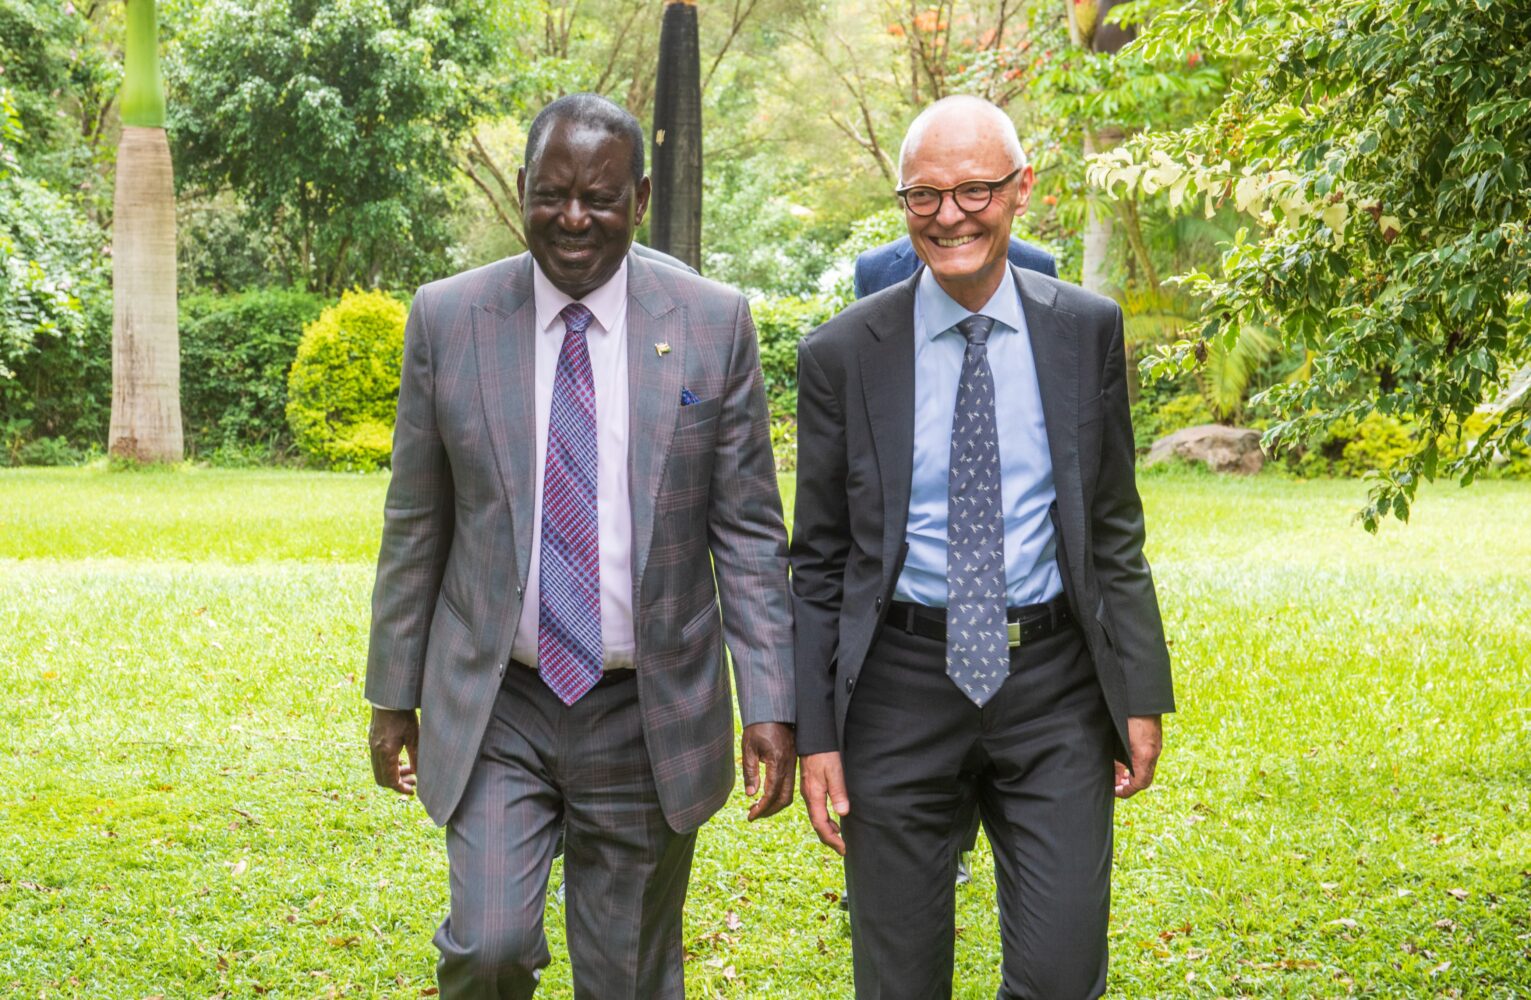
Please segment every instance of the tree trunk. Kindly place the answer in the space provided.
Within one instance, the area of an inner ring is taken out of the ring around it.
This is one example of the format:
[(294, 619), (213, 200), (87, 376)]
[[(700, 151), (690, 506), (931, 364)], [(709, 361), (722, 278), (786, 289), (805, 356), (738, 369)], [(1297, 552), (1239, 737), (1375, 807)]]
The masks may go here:
[(697, 16), (694, 0), (666, 0), (661, 33), (654, 103), (654, 126), (652, 155), (653, 185), (650, 232), (652, 245), (701, 271), (702, 145), (702, 113)]
[(126, 59), (122, 107), (123, 127), (117, 156), (113, 230), (113, 392), (109, 439), (109, 453), (143, 462), (179, 462), (185, 457), (179, 395), (179, 349), (177, 320), (175, 203), (171, 159), (165, 132), (163, 90), (159, 74), (154, 0), (128, 0)]
[[(1098, 3), (1081, 3), (1077, 0), (1064, 0), (1068, 5), (1070, 34), (1075, 44), (1099, 53), (1116, 53), (1132, 38), (1132, 32), (1104, 23), (1111, 8), (1131, 0), (1104, 0)], [(1088, 202), (1086, 224), (1083, 236), (1081, 283), (1084, 288), (1102, 294), (1108, 294), (1107, 262), (1113, 237), (1113, 213), (1092, 199)], [(1087, 123), (1084, 129), (1083, 150), (1085, 157), (1108, 150), (1122, 141), (1121, 130), (1113, 127), (1096, 129)], [(1089, 24), (1081, 24), (1077, 16), (1082, 12), (1091, 19)]]
[[(1102, 207), (1095, 198), (1090, 198), (1087, 204), (1087, 217), (1082, 239), (1081, 285), (1087, 290), (1101, 294), (1107, 294), (1107, 262), (1113, 234), (1113, 217), (1110, 211)], [(1083, 150), (1086, 158), (1100, 151), (1094, 133), (1086, 126), (1083, 142)]]

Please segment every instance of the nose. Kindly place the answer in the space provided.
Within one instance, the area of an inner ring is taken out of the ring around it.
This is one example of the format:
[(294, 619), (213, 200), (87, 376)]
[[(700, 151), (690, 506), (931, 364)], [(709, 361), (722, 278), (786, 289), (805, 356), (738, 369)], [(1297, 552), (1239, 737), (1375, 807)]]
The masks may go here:
[(938, 224), (944, 227), (953, 227), (959, 225), (967, 218), (967, 214), (957, 205), (955, 192), (943, 192), (935, 219)]
[(589, 229), (592, 223), (591, 216), (584, 202), (578, 198), (572, 198), (565, 205), (562, 215), (561, 221), (563, 228), (571, 232), (580, 233)]

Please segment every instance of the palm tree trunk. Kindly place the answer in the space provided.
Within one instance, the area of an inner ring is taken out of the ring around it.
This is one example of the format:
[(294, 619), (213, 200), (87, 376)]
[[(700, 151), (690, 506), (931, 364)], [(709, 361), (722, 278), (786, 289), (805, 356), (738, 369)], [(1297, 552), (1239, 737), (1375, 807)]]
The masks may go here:
[[(1066, 0), (1071, 38), (1076, 45), (1096, 52), (1115, 53), (1133, 36), (1115, 24), (1106, 24), (1106, 16), (1112, 8), (1130, 0)], [(1088, 204), (1082, 251), (1081, 285), (1087, 289), (1102, 294), (1108, 294), (1108, 261), (1113, 237), (1113, 213), (1092, 198)], [(1096, 128), (1088, 122), (1084, 128), (1083, 149), (1085, 157), (1110, 149), (1122, 140), (1121, 130), (1113, 127)]]
[(179, 462), (185, 456), (179, 395), (179, 356), (176, 278), (176, 224), (172, 165), (164, 125), (163, 89), (159, 73), (154, 0), (128, 0), (125, 74), (122, 106), (123, 130), (118, 149), (113, 224), (113, 396), (108, 448), (111, 454), (143, 462)]
[(674, 255), (700, 271), (702, 184), (702, 113), (697, 16), (694, 0), (666, 0), (661, 33), (654, 103), (653, 176), (651, 240), (653, 247)]

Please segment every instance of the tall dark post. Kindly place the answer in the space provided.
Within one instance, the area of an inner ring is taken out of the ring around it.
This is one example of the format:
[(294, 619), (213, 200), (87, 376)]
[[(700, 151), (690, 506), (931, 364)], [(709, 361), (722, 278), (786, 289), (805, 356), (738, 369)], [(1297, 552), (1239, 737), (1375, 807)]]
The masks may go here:
[(651, 244), (700, 270), (702, 182), (702, 110), (696, 0), (666, 0), (660, 39), (653, 126)]

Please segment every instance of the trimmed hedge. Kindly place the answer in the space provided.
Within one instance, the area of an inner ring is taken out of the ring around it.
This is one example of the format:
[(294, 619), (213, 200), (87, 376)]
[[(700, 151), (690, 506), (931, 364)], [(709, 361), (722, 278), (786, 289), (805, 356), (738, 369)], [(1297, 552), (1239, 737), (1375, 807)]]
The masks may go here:
[(181, 304), (181, 403), (189, 454), (195, 457), (223, 457), (244, 455), (261, 458), (279, 458), (293, 450), (293, 441), (286, 419), (289, 374), (305, 326), (318, 318), (326, 302), (321, 296), (295, 289), (256, 289), (229, 296), (203, 295), (186, 297)]
[(349, 291), (305, 328), (289, 376), (286, 414), (296, 445), (311, 460), (335, 470), (370, 471), (389, 464), (401, 372), (407, 307), (385, 292)]

